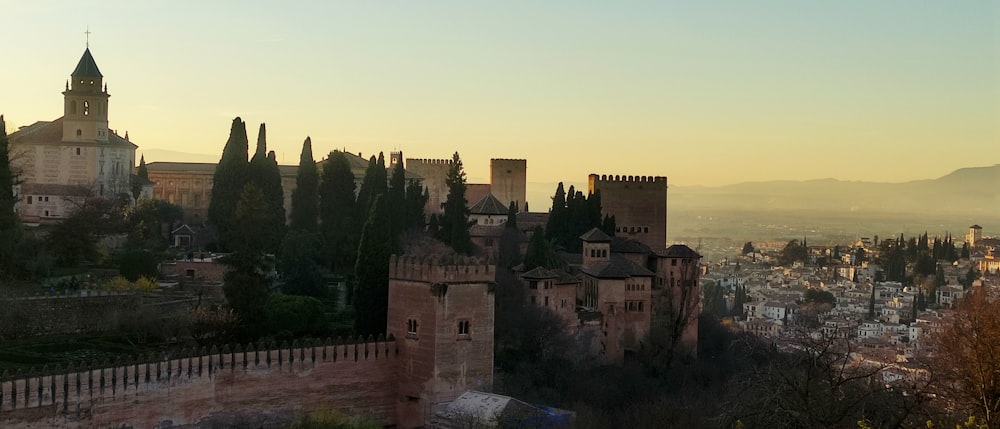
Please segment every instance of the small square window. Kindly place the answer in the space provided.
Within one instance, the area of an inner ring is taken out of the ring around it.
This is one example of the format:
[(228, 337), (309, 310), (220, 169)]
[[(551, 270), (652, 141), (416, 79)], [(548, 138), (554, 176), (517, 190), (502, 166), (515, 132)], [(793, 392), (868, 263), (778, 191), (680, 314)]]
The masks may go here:
[(470, 334), (470, 322), (466, 320), (463, 320), (458, 322), (458, 334), (464, 336), (466, 336)]

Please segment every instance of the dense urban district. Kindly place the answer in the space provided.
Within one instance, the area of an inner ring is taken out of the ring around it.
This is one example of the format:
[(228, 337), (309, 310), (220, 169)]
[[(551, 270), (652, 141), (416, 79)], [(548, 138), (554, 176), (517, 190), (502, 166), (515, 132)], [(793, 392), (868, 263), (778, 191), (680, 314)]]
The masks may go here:
[(1000, 262), (993, 253), (1000, 243), (974, 224), (963, 239), (938, 230), (907, 238), (895, 231), (842, 243), (809, 244), (807, 238), (763, 237), (717, 263), (706, 261), (694, 246), (667, 242), (667, 178), (660, 176), (590, 174), (586, 190), (557, 185), (550, 206), (530, 212), (525, 196), (527, 160), (491, 159), (490, 183), (468, 183), (459, 153), (442, 160), (329, 151), (317, 161), (312, 140), (306, 136), (298, 165), (279, 165), (261, 123), (252, 153), (246, 123), (235, 117), (218, 164), (136, 161), (137, 143), (110, 127), (108, 87), (88, 47), (65, 85), (63, 117), (24, 126), (8, 135), (0, 117), (0, 420), (4, 427), (532, 428), (793, 427), (1000, 427), (1000, 307), (996, 295)]

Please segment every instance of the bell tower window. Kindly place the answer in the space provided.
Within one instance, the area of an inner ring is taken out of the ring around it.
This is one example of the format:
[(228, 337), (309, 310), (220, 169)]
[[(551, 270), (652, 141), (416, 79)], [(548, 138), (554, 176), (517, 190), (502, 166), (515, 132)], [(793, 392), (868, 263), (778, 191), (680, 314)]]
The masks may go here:
[[(82, 130), (78, 129), (76, 131), (76, 136), (77, 138), (81, 138), (82, 136)], [(77, 152), (79, 152), (79, 148), (78, 147)], [(80, 154), (78, 153), (77, 153), (78, 155)]]
[(84, 101), (83, 106), (83, 112), (84, 116), (89, 116), (89, 101)]

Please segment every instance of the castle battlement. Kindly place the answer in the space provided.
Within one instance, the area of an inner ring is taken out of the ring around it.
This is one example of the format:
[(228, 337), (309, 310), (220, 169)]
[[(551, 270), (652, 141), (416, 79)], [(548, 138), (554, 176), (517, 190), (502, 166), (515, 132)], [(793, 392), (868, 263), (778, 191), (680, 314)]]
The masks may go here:
[(491, 158), (491, 161), (513, 162), (526, 162), (526, 159), (512, 158)]
[(431, 283), (476, 283), (493, 282), (495, 278), (495, 265), (484, 264), (476, 258), (460, 256), (444, 255), (415, 256), (410, 255), (393, 255), (390, 260), (389, 279), (406, 280)]
[(667, 178), (663, 176), (642, 176), (620, 175), (606, 175), (590, 174), (589, 177), (592, 182), (598, 180), (602, 182), (613, 183), (657, 183), (659, 182), (666, 183)]
[(453, 161), (450, 159), (428, 159), (420, 158), (418, 159), (414, 158), (410, 158), (406, 160), (408, 164), (411, 163), (427, 164), (434, 165), (450, 165)]
[(11, 375), (5, 371), (0, 377), (0, 422), (4, 413), (20, 409), (56, 405), (61, 412), (75, 412), (94, 403), (110, 403), (140, 396), (151, 396), (157, 392), (189, 386), (200, 379), (217, 379), (224, 376), (235, 383), (247, 376), (248, 385), (261, 377), (297, 379), (282, 374), (296, 374), (300, 377), (307, 376), (321, 367), (335, 367), (346, 375), (358, 370), (353, 365), (364, 364), (368, 365), (391, 366), (398, 356), (399, 351), (394, 338), (377, 337), (351, 339), (321, 340), (276, 344), (253, 344), (182, 350), (166, 354), (151, 354), (127, 360), (92, 362), (60, 368), (45, 368)]

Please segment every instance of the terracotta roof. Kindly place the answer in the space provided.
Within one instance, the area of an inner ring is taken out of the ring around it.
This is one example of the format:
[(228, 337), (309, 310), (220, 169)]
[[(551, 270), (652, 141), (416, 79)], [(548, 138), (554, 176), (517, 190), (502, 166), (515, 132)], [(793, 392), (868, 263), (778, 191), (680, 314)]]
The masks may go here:
[(634, 239), (616, 236), (611, 238), (610, 248), (612, 253), (636, 253), (647, 254), (651, 253), (650, 248), (644, 244)]
[(97, 66), (95, 61), (88, 47), (83, 54), (76, 67), (70, 76), (77, 77), (103, 77)]
[(970, 229), (982, 229), (982, 227), (977, 224), (975, 224), (971, 226), (970, 225)]
[(673, 245), (665, 249), (658, 250), (655, 252), (657, 256), (671, 258), (689, 258), (700, 259), (701, 255), (686, 245), (679, 244), (677, 245)]
[(541, 267), (536, 267), (531, 270), (522, 274), (521, 277), (528, 279), (541, 279), (560, 278), (559, 274), (551, 270)]
[(504, 215), (508, 214), (508, 207), (505, 205), (491, 193), (489, 193), (468, 209), (471, 214), (496, 215)]
[(652, 277), (654, 273), (643, 267), (620, 255), (612, 254), (610, 261), (581, 266), (581, 271), (594, 277), (601, 278), (618, 278), (641, 277)]
[[(63, 126), (64, 116), (51, 121), (38, 121), (29, 126), (23, 127), (8, 136), (11, 144), (63, 143)], [(138, 146), (113, 132), (109, 132), (107, 144), (113, 146), (127, 146), (138, 147)], [(85, 141), (84, 144), (104, 144), (101, 142)], [(67, 144), (73, 144), (76, 142), (64, 142)]]
[(480, 225), (476, 224), (469, 227), (469, 233), (470, 237), (500, 237), (503, 233), (505, 227), (506, 226), (502, 224), (498, 225)]
[(611, 242), (611, 237), (610, 237), (598, 228), (595, 227), (581, 236), (580, 239), (586, 242)]

